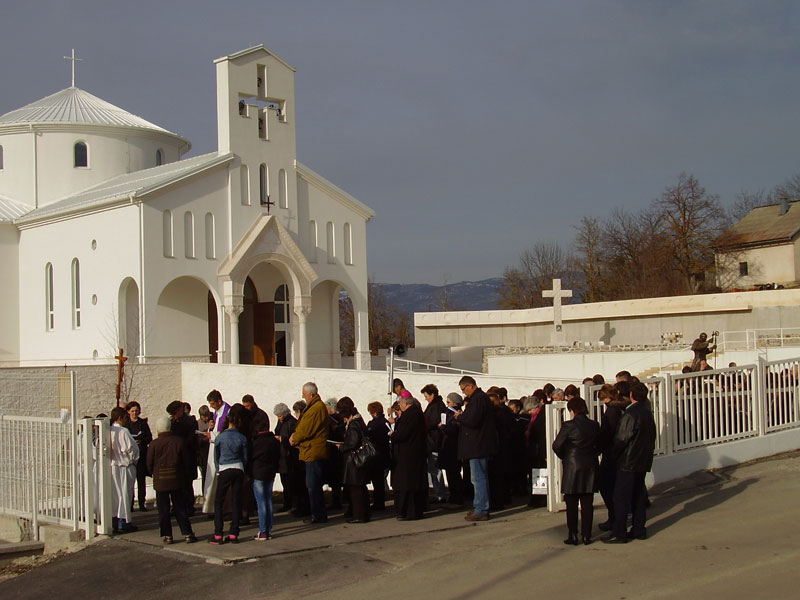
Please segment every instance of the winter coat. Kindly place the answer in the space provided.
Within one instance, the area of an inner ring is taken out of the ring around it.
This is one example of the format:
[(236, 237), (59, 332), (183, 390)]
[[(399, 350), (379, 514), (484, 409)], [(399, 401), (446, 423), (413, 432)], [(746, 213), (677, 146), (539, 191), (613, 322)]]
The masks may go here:
[(260, 431), (252, 440), (252, 448), (250, 462), (250, 472), (252, 480), (267, 481), (273, 481), (278, 470), (280, 458), (281, 446), (273, 433), (269, 431)]
[(364, 467), (356, 467), (354, 460), (354, 454), (362, 445), (367, 435), (367, 430), (362, 418), (360, 415), (354, 415), (347, 424), (344, 435), (344, 440), (338, 449), (344, 458), (344, 466), (343, 481), (344, 485), (359, 486), (367, 484), (367, 469)]
[(529, 468), (547, 468), (546, 420), (546, 409), (543, 405), (535, 418), (531, 414), (531, 422), (526, 433), (527, 437), (527, 450), (528, 464)]
[(420, 407), (415, 404), (408, 407), (395, 422), (395, 429), (391, 437), (393, 457), (393, 466), (391, 476), (392, 488), (397, 491), (416, 491), (427, 490), (428, 486), (427, 467), (427, 450), (425, 418)]
[(625, 411), (619, 422), (613, 441), (612, 452), (616, 461), (618, 470), (633, 472), (649, 472), (652, 466), (656, 437), (656, 428), (649, 401), (633, 402)]
[(370, 420), (366, 427), (368, 437), (378, 452), (378, 456), (373, 463), (372, 468), (382, 470), (389, 468), (391, 465), (391, 450), (390, 446), (388, 422), (383, 415), (379, 415)]
[(241, 463), (243, 469), (247, 469), (249, 445), (246, 437), (241, 433), (235, 429), (226, 429), (215, 438), (214, 445), (214, 460), (217, 471), (222, 466)]
[(153, 478), (153, 486), (156, 492), (163, 492), (179, 490), (184, 487), (186, 474), (183, 468), (185, 461), (185, 448), (184, 441), (176, 435), (170, 432), (163, 432), (149, 444), (146, 456), (147, 470)]
[(620, 420), (629, 402), (621, 400), (612, 401), (605, 405), (601, 419), (600, 438), (600, 449), (604, 456), (610, 455), (614, 437)]
[(562, 461), (563, 469), (561, 483), (561, 494), (579, 494), (592, 493), (598, 491), (599, 477), (599, 467), (597, 457), (599, 450), (599, 424), (582, 414), (575, 416), (572, 420), (564, 422), (553, 444), (553, 451)]
[(328, 452), (329, 416), (326, 408), (320, 397), (316, 394), (304, 409), (296, 427), (293, 440), (299, 447), (299, 459), (304, 462), (310, 462), (328, 459)]
[(275, 432), (275, 436), (281, 437), (280, 444), (280, 450), (279, 472), (285, 474), (293, 471), (299, 467), (299, 449), (290, 445), (289, 439), (296, 429), (297, 421), (295, 417), (288, 415), (281, 421), (276, 424)]
[(429, 453), (434, 452), (438, 452), (441, 444), (441, 440), (442, 436), (439, 430), (439, 426), (441, 422), (441, 414), (445, 413), (447, 409), (441, 397), (438, 395), (435, 399), (428, 403), (424, 411), (424, 415), (426, 423), (427, 433), (427, 448)]
[(498, 453), (498, 437), (494, 421), (494, 410), (489, 397), (478, 387), (468, 399), (468, 404), (457, 421), (460, 427), (458, 447), (459, 457), (462, 461), (474, 458), (489, 458)]
[(440, 429), (442, 438), (437, 465), (440, 469), (460, 469), (461, 463), (458, 457), (458, 450), (459, 428), (458, 422), (453, 411), (448, 408), (446, 424)]

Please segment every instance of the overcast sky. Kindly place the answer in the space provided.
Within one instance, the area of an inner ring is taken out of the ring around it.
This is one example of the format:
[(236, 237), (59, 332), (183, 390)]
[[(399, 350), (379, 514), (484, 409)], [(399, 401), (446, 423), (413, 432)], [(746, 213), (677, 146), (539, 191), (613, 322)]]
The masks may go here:
[(572, 240), (572, 227), (583, 215), (608, 216), (615, 206), (634, 210), (645, 206), (684, 171), (694, 174), (707, 189), (731, 204), (737, 192), (767, 190), (800, 171), (800, 3), (793, 1), (501, 1), (225, 1), (49, 1), (3, 2), (0, 24), (0, 115), (70, 85), (69, 63), (61, 58), (74, 47), (84, 62), (77, 64), (77, 86), (193, 141), (191, 156), (216, 150), (215, 75), (212, 59), (262, 43), (296, 68), (297, 158), (371, 207), (378, 213), (368, 226), (369, 272), (385, 283), (437, 283), (498, 277), (525, 247), (537, 241)]

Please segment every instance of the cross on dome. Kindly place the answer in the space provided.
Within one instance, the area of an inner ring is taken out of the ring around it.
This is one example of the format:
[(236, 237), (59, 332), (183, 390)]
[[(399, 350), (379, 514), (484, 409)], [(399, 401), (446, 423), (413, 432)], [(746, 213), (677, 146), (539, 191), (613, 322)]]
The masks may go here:
[(73, 48), (70, 56), (64, 56), (63, 59), (71, 61), (71, 87), (75, 87), (75, 63), (82, 61), (84, 59), (76, 58), (75, 53), (75, 49)]

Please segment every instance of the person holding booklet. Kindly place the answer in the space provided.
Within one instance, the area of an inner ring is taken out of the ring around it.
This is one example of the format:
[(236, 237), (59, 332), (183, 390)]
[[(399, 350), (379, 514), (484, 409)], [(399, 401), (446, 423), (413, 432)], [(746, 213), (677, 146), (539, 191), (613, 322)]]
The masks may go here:
[(383, 413), (383, 405), (379, 402), (373, 402), (368, 405), (367, 410), (372, 418), (366, 426), (367, 435), (378, 453), (377, 457), (368, 467), (367, 476), (373, 487), (373, 501), (370, 507), (371, 511), (385, 511), (386, 477), (391, 464), (391, 454), (389, 437), (391, 428)]

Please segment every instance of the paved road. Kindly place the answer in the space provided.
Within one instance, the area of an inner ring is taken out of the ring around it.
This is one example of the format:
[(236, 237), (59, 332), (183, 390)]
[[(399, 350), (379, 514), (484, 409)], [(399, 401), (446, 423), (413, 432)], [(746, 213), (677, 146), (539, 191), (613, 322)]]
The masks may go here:
[[(282, 520), (272, 543), (240, 543), (230, 555), (230, 549), (178, 544), (165, 549), (153, 543), (158, 532), (144, 530), (135, 537), (105, 540), (0, 584), (0, 598), (43, 598), (56, 593), (66, 598), (89, 597), (126, 598), (228, 595), (244, 599), (273, 595), (280, 598), (400, 598), (419, 593), (440, 598), (487, 598), (508, 597), (611, 598), (797, 598), (800, 585), (800, 525), (796, 500), (800, 495), (800, 452), (713, 473), (702, 473), (653, 489), (647, 540), (621, 545), (564, 546), (564, 515), (520, 508), (508, 510), (489, 522), (467, 525), (460, 514), (439, 514), (415, 524), (384, 519), (360, 526), (345, 526), (339, 518), (327, 527), (313, 530)], [(209, 527), (199, 519), (195, 528)]]

